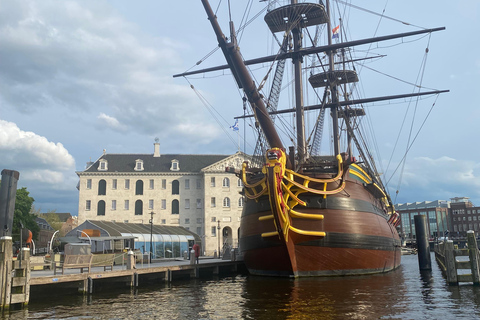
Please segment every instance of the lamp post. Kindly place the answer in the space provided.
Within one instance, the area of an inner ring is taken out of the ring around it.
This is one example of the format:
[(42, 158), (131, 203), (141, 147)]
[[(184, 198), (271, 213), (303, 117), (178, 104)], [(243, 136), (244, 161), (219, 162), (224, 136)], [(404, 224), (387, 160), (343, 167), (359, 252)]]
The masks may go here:
[(150, 222), (151, 229), (150, 236), (150, 256), (149, 254), (150, 259), (150, 263), (152, 262), (153, 254), (153, 215), (156, 214), (153, 211), (150, 213), (151, 217), (149, 222)]
[(217, 231), (218, 243), (218, 256), (220, 259), (220, 228), (221, 230), (220, 225), (220, 221), (218, 221)]

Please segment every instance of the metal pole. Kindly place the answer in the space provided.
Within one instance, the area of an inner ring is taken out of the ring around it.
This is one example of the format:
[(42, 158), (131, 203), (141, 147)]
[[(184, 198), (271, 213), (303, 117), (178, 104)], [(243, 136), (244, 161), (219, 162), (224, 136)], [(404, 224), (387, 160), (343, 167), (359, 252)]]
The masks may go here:
[(153, 215), (156, 214), (152, 211), (150, 214), (151, 216), (150, 223), (151, 227), (150, 238), (150, 263), (152, 262), (153, 256)]
[(419, 266), (420, 270), (432, 270), (430, 252), (430, 248), (428, 240), (427, 217), (424, 215), (415, 215), (414, 218), (415, 229), (417, 238), (417, 242), (418, 256)]
[(220, 228), (221, 230), (220, 225), (220, 221), (218, 221), (217, 231), (218, 243), (218, 256), (220, 259)]

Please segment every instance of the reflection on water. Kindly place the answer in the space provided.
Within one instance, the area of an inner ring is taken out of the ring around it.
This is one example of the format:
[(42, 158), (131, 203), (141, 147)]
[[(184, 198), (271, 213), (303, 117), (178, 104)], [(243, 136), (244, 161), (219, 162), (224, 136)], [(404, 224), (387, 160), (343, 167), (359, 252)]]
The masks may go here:
[(380, 275), (352, 277), (287, 279), (239, 276), (217, 279), (176, 282), (170, 285), (159, 284), (146, 289), (117, 291), (82, 297), (77, 296), (48, 298), (31, 302), (28, 310), (16, 311), (8, 315), (4, 315), (3, 319), (257, 319), (430, 319), (473, 319), (480, 318), (480, 288), (467, 285), (456, 287), (448, 287), (435, 262), (431, 264), (434, 270), (426, 272), (419, 272), (417, 256), (405, 256), (399, 269), (389, 273)]

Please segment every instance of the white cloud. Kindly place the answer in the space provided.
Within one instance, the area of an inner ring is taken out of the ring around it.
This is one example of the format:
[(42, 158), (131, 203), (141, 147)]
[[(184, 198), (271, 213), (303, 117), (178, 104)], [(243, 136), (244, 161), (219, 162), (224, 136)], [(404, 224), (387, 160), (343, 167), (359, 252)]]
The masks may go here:
[(474, 203), (480, 204), (480, 162), (476, 162), (472, 160), (458, 160), (451, 157), (444, 156), (436, 159), (425, 157), (417, 157), (407, 162), (403, 176), (399, 196), (398, 202), (407, 202), (437, 200), (448, 200), (453, 197), (461, 196), (470, 197)]
[(115, 131), (124, 132), (128, 129), (115, 118), (107, 115), (103, 113), (101, 113), (97, 118), (99, 122), (99, 126), (102, 127), (107, 127)]
[[(18, 187), (26, 187), (32, 197), (36, 200), (35, 204), (37, 208), (41, 207), (41, 204), (47, 200), (54, 201), (53, 199), (68, 199), (68, 205), (75, 201), (76, 193), (74, 188), (77, 182), (77, 178), (74, 173), (75, 169), (75, 162), (73, 158), (61, 143), (50, 142), (45, 138), (34, 133), (21, 130), (15, 123), (0, 120), (0, 162), (3, 169), (8, 169), (17, 171), (21, 174), (18, 183)], [(44, 208), (48, 210), (57, 208)]]
[(165, 131), (173, 129), (167, 125), (178, 122), (178, 111), (182, 109), (182, 123), (190, 124), (210, 121), (202, 116), (203, 110), (199, 108), (199, 101), (188, 87), (174, 84), (172, 76), (181, 64), (178, 52), (182, 45), (168, 38), (146, 36), (116, 13), (106, 2), (82, 1), (24, 1), (8, 2), (0, 7), (0, 72), (0, 86), (5, 89), (0, 94), (0, 103), (23, 113), (38, 113), (45, 108), (58, 108), (85, 115), (93, 110), (112, 118), (99, 117), (108, 128), (118, 132), (129, 130), (145, 134), (163, 135)]

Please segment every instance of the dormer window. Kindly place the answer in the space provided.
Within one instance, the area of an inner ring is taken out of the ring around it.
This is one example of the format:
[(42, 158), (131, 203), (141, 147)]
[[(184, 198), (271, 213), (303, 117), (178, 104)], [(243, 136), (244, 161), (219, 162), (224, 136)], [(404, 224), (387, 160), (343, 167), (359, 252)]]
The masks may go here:
[(104, 159), (100, 159), (102, 160), (99, 160), (98, 171), (107, 171), (108, 169), (108, 161)]
[(135, 166), (134, 170), (137, 171), (143, 171), (144, 169), (143, 164), (143, 160), (139, 159), (138, 158), (135, 162)]
[(179, 161), (174, 159), (175, 160), (172, 160), (171, 166), (170, 170), (173, 171), (177, 171), (181, 170), (179, 168)]

